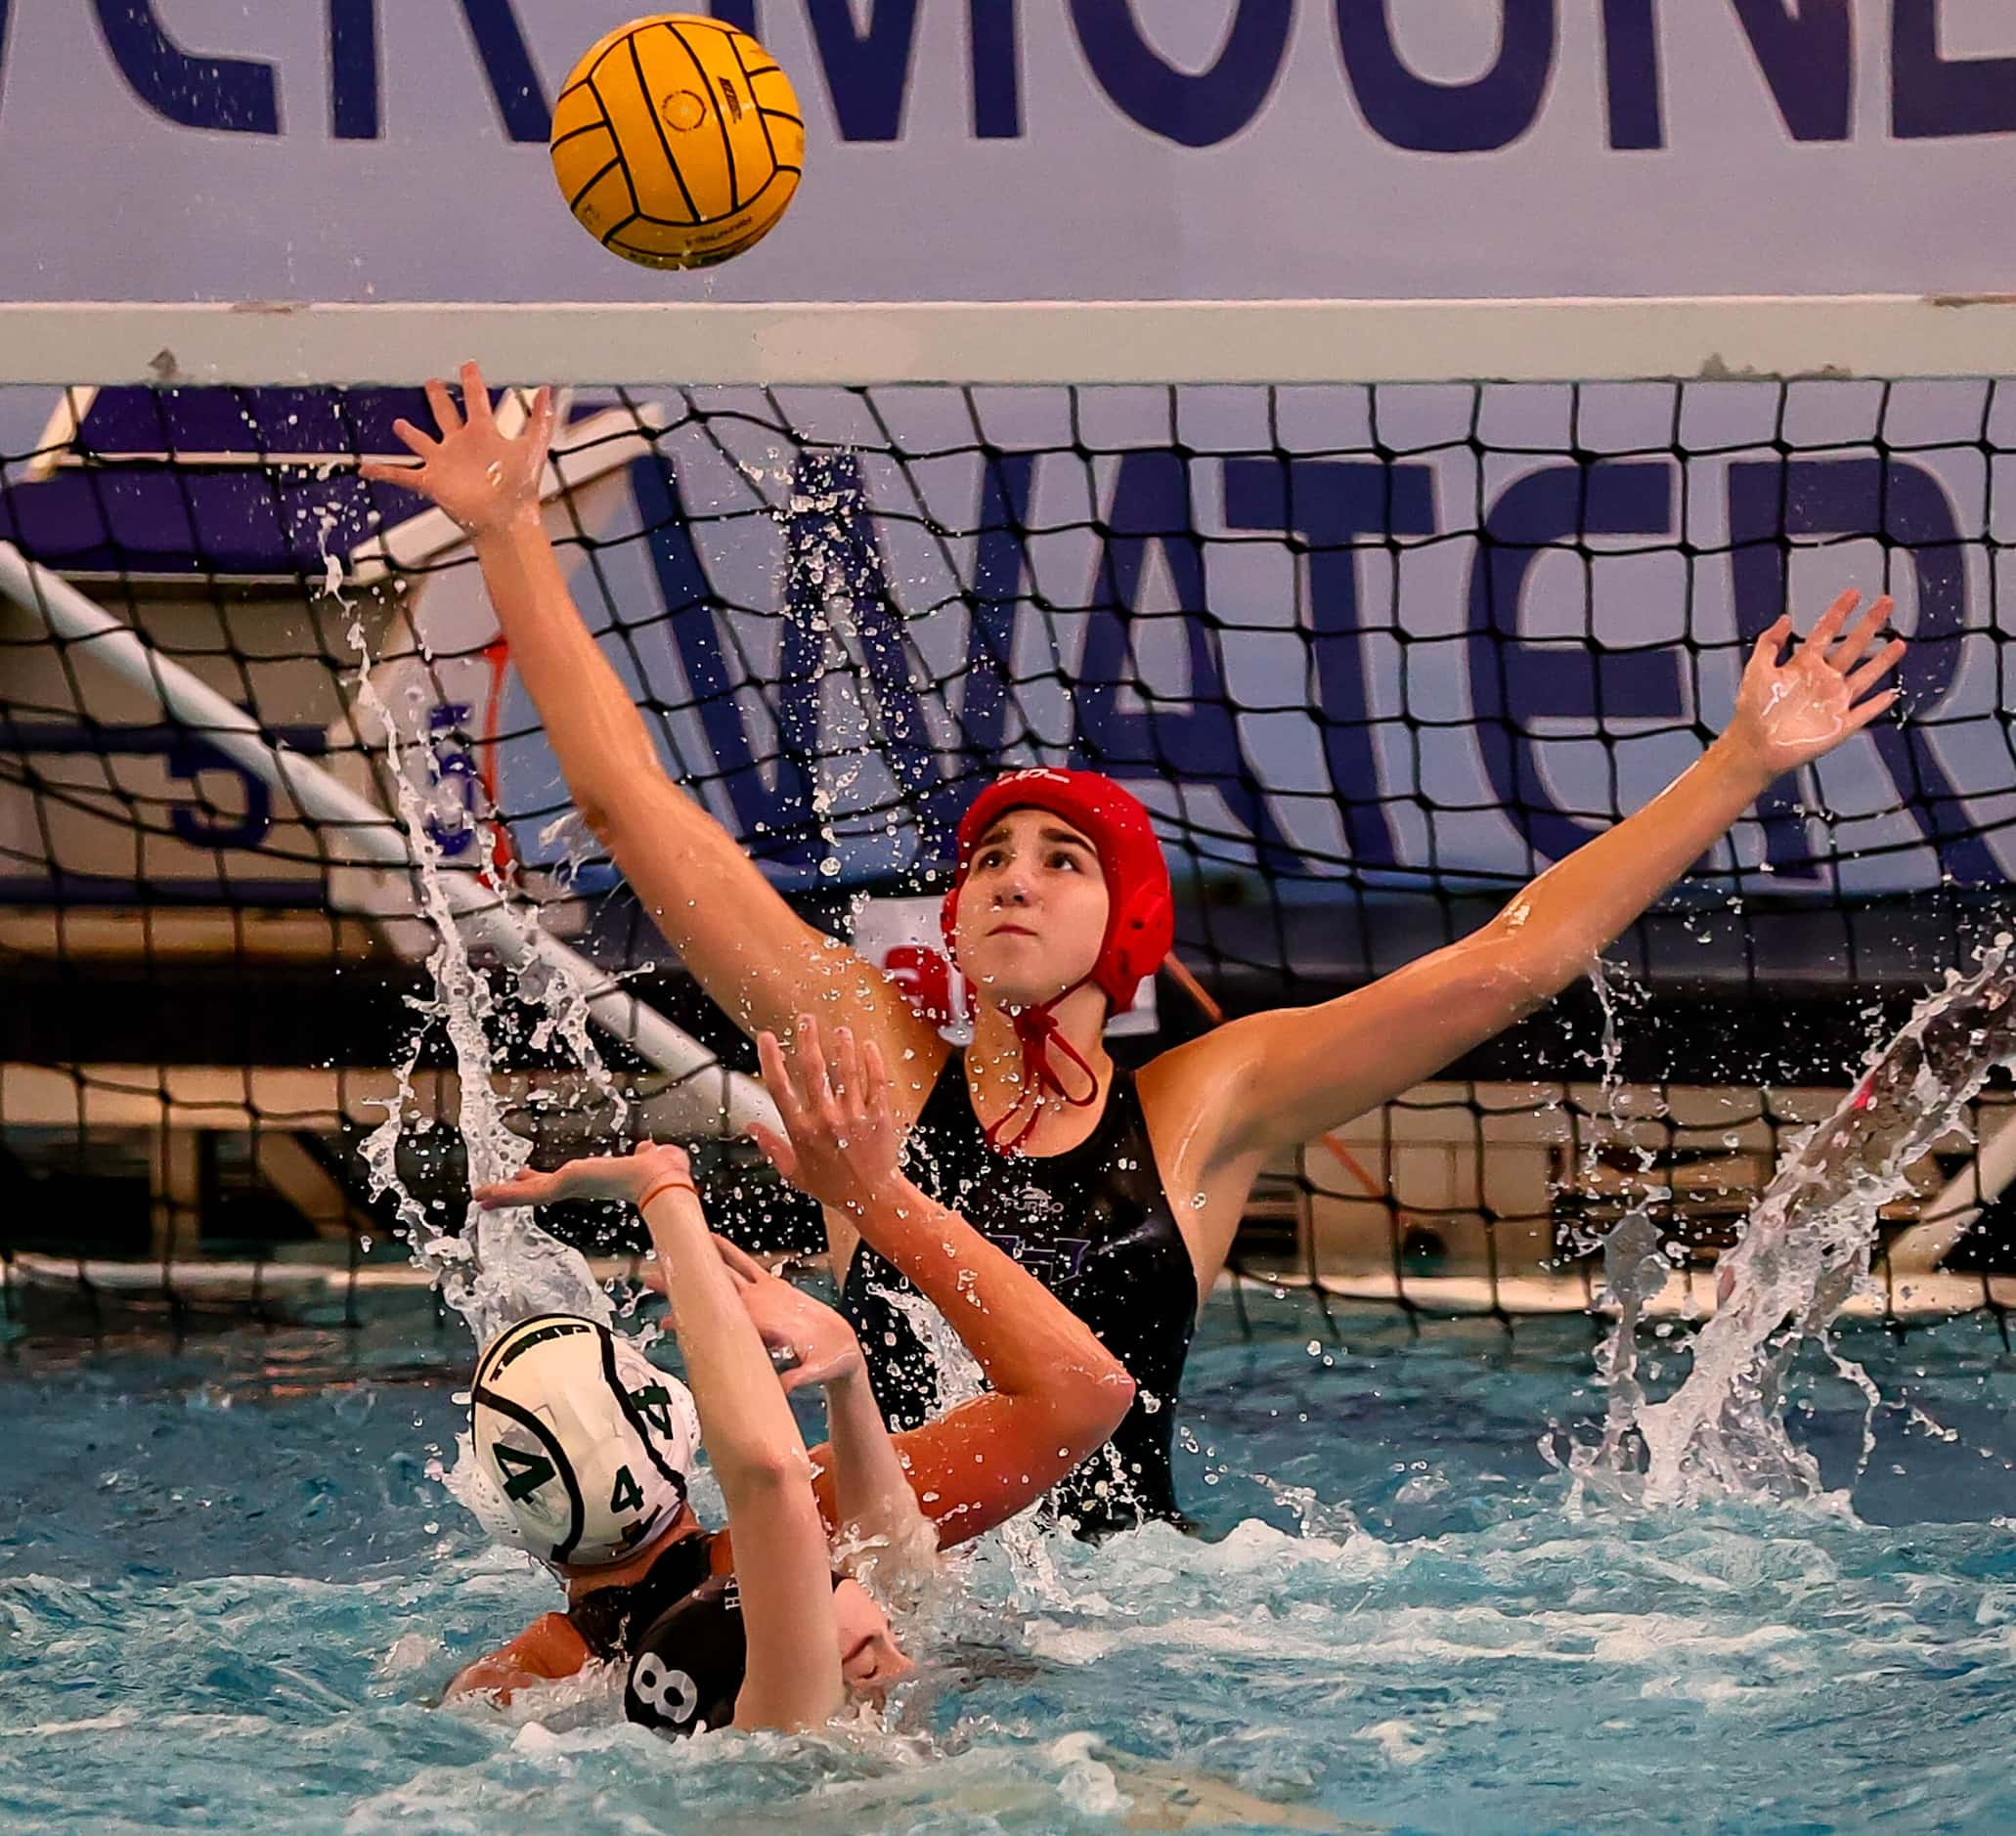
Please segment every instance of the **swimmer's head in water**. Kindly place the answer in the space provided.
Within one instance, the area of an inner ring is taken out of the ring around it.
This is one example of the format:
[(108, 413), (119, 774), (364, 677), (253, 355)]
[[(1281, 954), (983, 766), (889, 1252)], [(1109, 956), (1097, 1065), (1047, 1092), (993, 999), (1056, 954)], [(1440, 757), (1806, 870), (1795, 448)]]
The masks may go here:
[[(1099, 773), (1036, 767), (1006, 773), (981, 792), (958, 826), (956, 875), (943, 902), (942, 921), (946, 942), (969, 975), (986, 984), (995, 999), (1050, 1000), (1087, 982), (1103, 990), (1115, 1011), (1128, 1006), (1141, 980), (1154, 973), (1173, 943), (1173, 908), (1169, 871), (1145, 806), (1118, 784)], [(1086, 846), (1103, 881), (1106, 900), (1096, 953), (1086, 962), (1071, 951), (1072, 939), (1046, 940), (1067, 963), (1047, 970), (1057, 988), (1014, 988), (1007, 949), (992, 950), (989, 918), (1028, 893), (1018, 881), (1054, 854), (1061, 872), (1072, 851), (1040, 822), (1016, 822), (1016, 813), (1031, 811), (1057, 818)], [(991, 978), (977, 959), (984, 952), (1004, 957)], [(981, 895), (988, 901), (985, 912), (975, 910)]]
[[(731, 1576), (707, 1581), (656, 1620), (637, 1641), (627, 1680), (624, 1708), (630, 1721), (679, 1738), (730, 1726), (746, 1673), (747, 1648), (737, 1581)], [(914, 1667), (898, 1646), (886, 1614), (857, 1581), (834, 1574), (835, 1616), (843, 1680), (854, 1696), (874, 1696), (908, 1675)]]
[(657, 1370), (634, 1345), (585, 1317), (548, 1314), (528, 1319), (503, 1333), (483, 1353), (472, 1384), (471, 1424), (476, 1459), (503, 1496), (521, 1543), (544, 1561), (574, 1568), (601, 1567), (626, 1559), (670, 1528), (683, 1510), (698, 1442), (697, 1419), (688, 1390), (676, 1378)]

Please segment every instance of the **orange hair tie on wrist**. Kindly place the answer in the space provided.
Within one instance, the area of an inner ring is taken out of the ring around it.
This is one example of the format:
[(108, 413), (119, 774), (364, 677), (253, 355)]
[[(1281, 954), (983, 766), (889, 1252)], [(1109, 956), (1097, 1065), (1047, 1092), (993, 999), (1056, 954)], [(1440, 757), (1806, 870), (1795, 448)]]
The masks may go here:
[(698, 1199), (697, 1189), (690, 1181), (675, 1177), (667, 1177), (650, 1187), (636, 1202), (636, 1207), (641, 1213), (651, 1201), (664, 1192), (671, 1190), (683, 1190)]

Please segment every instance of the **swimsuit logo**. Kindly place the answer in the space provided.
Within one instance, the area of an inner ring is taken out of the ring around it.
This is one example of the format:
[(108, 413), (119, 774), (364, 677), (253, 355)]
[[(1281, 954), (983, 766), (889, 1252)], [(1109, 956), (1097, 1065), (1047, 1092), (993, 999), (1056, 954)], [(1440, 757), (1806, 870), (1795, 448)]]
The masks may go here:
[(1008, 1208), (1030, 1227), (1030, 1234), (986, 1230), (988, 1240), (1049, 1287), (1075, 1280), (1093, 1244), (1089, 1239), (1050, 1235), (1070, 1213), (1065, 1203), (1045, 1189), (1030, 1182), (1008, 1200)]
[(1054, 1225), (1065, 1216), (1065, 1205), (1042, 1187), (1031, 1184), (1025, 1187), (1014, 1201), (1024, 1215), (1031, 1222), (1040, 1226)]
[(1087, 1239), (1062, 1238), (1041, 1242), (1016, 1235), (989, 1231), (986, 1233), (987, 1239), (1050, 1289), (1076, 1279), (1092, 1244)]
[(638, 1658), (632, 1671), (632, 1686), (638, 1698), (650, 1707), (659, 1718), (675, 1726), (682, 1726), (693, 1718), (698, 1706), (698, 1690), (693, 1679), (685, 1672), (668, 1667), (655, 1652), (647, 1651)]

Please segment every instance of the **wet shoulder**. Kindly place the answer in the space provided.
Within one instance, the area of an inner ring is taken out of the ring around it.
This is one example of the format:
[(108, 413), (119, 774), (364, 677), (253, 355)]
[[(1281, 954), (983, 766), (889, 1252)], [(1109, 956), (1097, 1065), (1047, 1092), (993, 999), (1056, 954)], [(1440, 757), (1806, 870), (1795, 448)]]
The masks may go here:
[(1233, 1023), (1161, 1053), (1141, 1069), (1134, 1079), (1138, 1102), (1160, 1163), (1172, 1182), (1179, 1166), (1194, 1177), (1220, 1155), (1224, 1123), (1242, 1080), (1249, 1074), (1257, 1042), (1241, 1021)]

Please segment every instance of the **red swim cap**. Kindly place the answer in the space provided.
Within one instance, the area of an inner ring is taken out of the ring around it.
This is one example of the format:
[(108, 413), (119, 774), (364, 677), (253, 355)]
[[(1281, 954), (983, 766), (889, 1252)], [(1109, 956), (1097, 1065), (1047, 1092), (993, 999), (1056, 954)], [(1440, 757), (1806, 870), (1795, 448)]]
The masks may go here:
[(979, 839), (1007, 811), (1030, 807), (1057, 814), (1089, 839), (1099, 861), (1110, 898), (1107, 930), (1089, 981), (1102, 989), (1116, 1013), (1130, 1004), (1141, 981), (1154, 973), (1170, 951), (1175, 933), (1170, 872), (1146, 807), (1120, 784), (1097, 772), (1042, 767), (1005, 772), (980, 793), (959, 823), (955, 876), (942, 906), (942, 925), (948, 951), (954, 953), (958, 903)]

